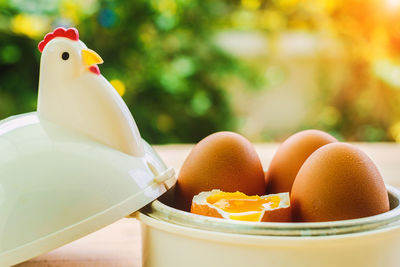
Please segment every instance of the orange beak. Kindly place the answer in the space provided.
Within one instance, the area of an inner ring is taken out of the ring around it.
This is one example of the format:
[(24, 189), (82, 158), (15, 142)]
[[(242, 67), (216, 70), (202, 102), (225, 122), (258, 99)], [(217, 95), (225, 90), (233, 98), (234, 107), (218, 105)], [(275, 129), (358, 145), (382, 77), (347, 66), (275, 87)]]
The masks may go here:
[(101, 64), (104, 62), (100, 56), (94, 51), (90, 49), (82, 49), (82, 58), (85, 65), (87, 66), (88, 70), (98, 75), (100, 75), (100, 71), (97, 65), (97, 64)]

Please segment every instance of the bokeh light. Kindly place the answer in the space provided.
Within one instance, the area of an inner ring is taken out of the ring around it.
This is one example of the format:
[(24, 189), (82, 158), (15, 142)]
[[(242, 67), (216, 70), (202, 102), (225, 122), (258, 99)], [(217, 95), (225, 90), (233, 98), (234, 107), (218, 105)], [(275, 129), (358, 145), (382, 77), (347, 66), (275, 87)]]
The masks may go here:
[(102, 72), (127, 103), (144, 137), (152, 143), (195, 142), (214, 131), (235, 130), (255, 142), (278, 141), (297, 131), (308, 128), (317, 128), (328, 132), (343, 140), (352, 141), (400, 141), (400, 0), (303, 1), (293, 0), (241, 0), (229, 1), (147, 0), (127, 1), (90, 0), (86, 1), (48, 0), (0, 0), (0, 119), (16, 114), (35, 110), (40, 54), (35, 47), (45, 34), (58, 26), (77, 27), (84, 42), (101, 55), (105, 62), (101, 67)]

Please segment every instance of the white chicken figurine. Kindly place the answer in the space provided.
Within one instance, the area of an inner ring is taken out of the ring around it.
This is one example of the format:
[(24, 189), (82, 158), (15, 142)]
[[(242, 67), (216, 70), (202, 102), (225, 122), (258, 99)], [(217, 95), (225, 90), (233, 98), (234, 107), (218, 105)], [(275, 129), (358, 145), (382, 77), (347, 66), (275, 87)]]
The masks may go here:
[(40, 73), (38, 105), (37, 110), (40, 117), (78, 131), (104, 144), (133, 156), (143, 156), (143, 149), (139, 132), (135, 122), (129, 110), (120, 96), (108, 81), (101, 75), (97, 65), (104, 62), (96, 52), (87, 48), (85, 44), (79, 40), (79, 35), (77, 30), (73, 28), (67, 30), (58, 27), (54, 32), (47, 34), (44, 39), (39, 43), (38, 48), (42, 52)]
[(39, 85), (39, 91), (37, 112), (19, 115), (0, 121), (0, 266), (10, 266), (65, 244), (107, 225), (139, 209), (152, 201), (172, 187), (176, 180), (173, 170), (166, 166), (151, 147), (141, 138), (135, 122), (123, 100), (107, 80), (101, 75), (97, 64), (103, 63), (101, 57), (80, 41), (78, 31), (74, 28), (58, 28), (46, 35), (37, 48), (42, 52)]

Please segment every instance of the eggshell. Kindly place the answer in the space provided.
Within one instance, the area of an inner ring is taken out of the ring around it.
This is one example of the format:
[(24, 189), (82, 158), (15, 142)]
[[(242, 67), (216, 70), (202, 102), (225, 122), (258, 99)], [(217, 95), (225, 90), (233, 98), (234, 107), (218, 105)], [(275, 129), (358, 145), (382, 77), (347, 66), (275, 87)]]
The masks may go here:
[(234, 192), (239, 191), (248, 195), (264, 195), (265, 191), (265, 185), (263, 169), (259, 158), (253, 146), (247, 139), (240, 135), (232, 132), (217, 132), (201, 140), (192, 150), (181, 168), (175, 190), (175, 198), (177, 207), (184, 210), (189, 211), (193, 197), (201, 192), (217, 189), (227, 192)]
[(337, 142), (337, 140), (332, 136), (322, 131), (316, 130), (306, 130), (297, 133), (291, 136), (282, 143), (275, 154), (269, 166), (268, 170), (265, 174), (266, 186), (266, 190), (268, 194), (285, 192), (290, 192), (295, 178), (300, 168), (305, 161), (314, 151), (320, 147), (333, 142)]
[(308, 158), (299, 171), (294, 182), (291, 194), (291, 202), (294, 219), (298, 221), (311, 222), (332, 221), (359, 218), (379, 214), (389, 210), (389, 204), (388, 195), (382, 178), (374, 163), (366, 154), (353, 145), (338, 142), (326, 145), (318, 149)]

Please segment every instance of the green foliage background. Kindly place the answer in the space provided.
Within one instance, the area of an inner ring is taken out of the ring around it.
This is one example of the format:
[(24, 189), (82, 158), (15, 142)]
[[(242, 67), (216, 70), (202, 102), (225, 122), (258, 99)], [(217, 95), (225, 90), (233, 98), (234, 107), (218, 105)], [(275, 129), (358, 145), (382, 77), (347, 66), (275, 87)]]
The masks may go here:
[[(58, 26), (78, 27), (82, 41), (101, 55), (105, 62), (99, 69), (108, 80), (117, 80), (125, 86), (126, 92), (123, 97), (131, 111), (144, 138), (153, 144), (188, 142), (196, 142), (212, 132), (223, 130), (239, 131), (254, 141), (281, 140), (299, 130), (315, 128), (329, 132), (342, 140), (355, 141), (400, 141), (400, 31), (400, 4), (395, 1), (273, 0), (114, 0), (0, 0), (0, 119), (16, 114), (35, 110), (36, 104), (40, 54), (36, 46), (44, 35)], [(249, 98), (262, 96), (264, 91), (254, 89), (272, 89), (279, 94), (298, 87), (303, 89), (301, 97), (311, 95), (313, 100), (303, 100), (305, 115), (286, 127), (257, 124), (260, 117), (285, 121), (274, 113), (284, 110), (293, 111), (285, 107), (294, 96), (289, 95), (275, 106), (275, 110), (264, 107), (255, 115), (251, 107), (242, 107), (248, 98), (237, 101), (235, 93), (250, 90), (243, 95)], [(245, 57), (236, 58), (215, 44), (223, 32), (238, 33), (252, 34), (260, 39), (267, 40), (256, 58)], [(288, 50), (281, 55), (282, 40), (293, 33), (301, 38), (287, 44)], [(290, 79), (310, 70), (310, 61), (317, 66), (315, 73), (294, 82)], [(311, 50), (309, 54), (293, 56), (290, 51), (297, 48)], [(315, 46), (302, 47), (303, 37), (316, 41)], [(294, 65), (292, 74), (287, 71), (283, 57)], [(259, 127), (255, 130), (244, 127), (247, 121)], [(331, 44), (331, 50), (322, 48)]]
[(36, 106), (37, 89), (40, 54), (37, 49), (37, 44), (43, 36), (34, 32), (35, 25), (24, 25), (24, 19), (33, 24), (37, 20), (46, 24), (48, 31), (57, 26), (74, 26), (79, 29), (81, 41), (101, 55), (105, 62), (100, 68), (106, 79), (119, 79), (127, 88), (124, 98), (130, 109), (144, 138), (153, 143), (188, 142), (196, 142), (214, 131), (234, 129), (235, 123), (223, 83), (225, 78), (234, 75), (248, 83), (251, 87), (256, 85), (257, 78), (250, 68), (222, 51), (213, 42), (214, 30), (223, 24), (223, 18), (239, 5), (233, 1), (224, 1), (217, 3), (211, 0), (199, 1), (149, 1), (145, 0), (119, 1), (99, 1), (83, 6), (77, 2), (72, 4), (66, 1), (59, 1), (55, 4), (48, 1), (2, 1), (0, 12), (0, 82), (0, 119), (11, 115), (34, 110)]

